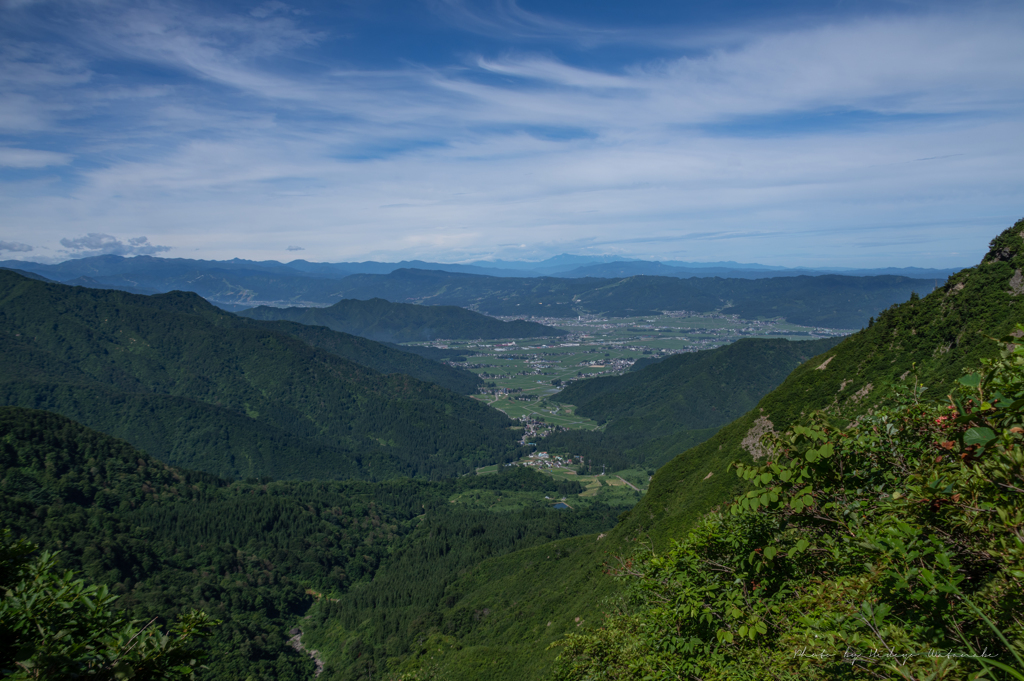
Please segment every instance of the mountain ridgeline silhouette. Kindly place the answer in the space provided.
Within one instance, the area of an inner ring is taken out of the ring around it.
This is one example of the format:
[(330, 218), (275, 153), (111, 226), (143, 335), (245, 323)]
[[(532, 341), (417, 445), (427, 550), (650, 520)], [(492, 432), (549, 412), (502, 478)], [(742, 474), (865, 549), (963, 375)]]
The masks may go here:
[(367, 301), (347, 299), (325, 308), (279, 308), (263, 306), (241, 311), (238, 316), (263, 320), (287, 320), (309, 325), (315, 325), (384, 342), (397, 343), (431, 341), (437, 339), (489, 339), (566, 336), (566, 331), (532, 322), (517, 320), (505, 322), (461, 307), (392, 303), (377, 297)]

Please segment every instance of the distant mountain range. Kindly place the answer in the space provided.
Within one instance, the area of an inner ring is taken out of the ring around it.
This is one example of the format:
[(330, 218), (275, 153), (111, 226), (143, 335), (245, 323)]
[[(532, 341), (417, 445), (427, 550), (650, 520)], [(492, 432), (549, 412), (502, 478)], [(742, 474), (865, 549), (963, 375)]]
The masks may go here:
[[(656, 314), (661, 310), (713, 311), (726, 308), (744, 318), (781, 317), (793, 323), (856, 329), (881, 309), (906, 300), (912, 290), (922, 295), (944, 282), (948, 271), (919, 269), (861, 270), (841, 275), (736, 263), (655, 263), (643, 261), (594, 262), (601, 258), (563, 255), (538, 264), (538, 270), (512, 269), (513, 263), (502, 261), (499, 269), (470, 265), (444, 265), (420, 262), (386, 263), (325, 263), (230, 260), (218, 261), (105, 255), (68, 261), (52, 265), (15, 261), (0, 262), (0, 267), (72, 285), (147, 294), (181, 290), (194, 292), (223, 309), (235, 312), (255, 307), (298, 308), (326, 307), (344, 299), (382, 299), (395, 303), (460, 306), (495, 316), (542, 316), (566, 318), (586, 313), (625, 316)], [(897, 273), (913, 273), (917, 278), (900, 277)]]
[(353, 275), (337, 282), (340, 297), (360, 299), (381, 298), (397, 302), (412, 302), (429, 305), (457, 305), (497, 316), (524, 316), (568, 318), (584, 314), (602, 314), (615, 317), (657, 315), (662, 311), (710, 312), (720, 310), (748, 319), (781, 317), (795, 324), (846, 329), (864, 327), (873, 315), (895, 303), (906, 301), (914, 291), (924, 295), (933, 289), (933, 281), (892, 276), (856, 277), (835, 275), (786, 277), (760, 279), (680, 278), (653, 276), (638, 276), (621, 279), (585, 278), (498, 278), (475, 275), (410, 269), (396, 271), (386, 275)]
[(890, 275), (922, 279), (932, 279), (941, 284), (958, 269), (896, 268), (856, 269), (845, 270), (792, 268), (763, 268), (735, 263), (727, 264), (700, 264), (696, 263), (632, 261), (626, 262), (618, 261), (583, 266), (558, 274), (562, 277), (592, 277), (617, 278), (641, 275), (655, 275), (681, 278), (710, 277), (754, 279), (801, 276), (817, 276), (831, 274), (860, 277)]
[(619, 278), (640, 275), (651, 275), (679, 277), (766, 278), (785, 276), (836, 274), (851, 276), (893, 275), (924, 279), (944, 279), (959, 270), (955, 268), (792, 268), (728, 261), (705, 263), (678, 261), (654, 261), (634, 260), (617, 256), (583, 256), (564, 254), (538, 262), (508, 261), (477, 261), (465, 264), (445, 264), (417, 260), (388, 263), (371, 261), (361, 262), (319, 263), (297, 260), (288, 263), (236, 259), (221, 261), (145, 256), (129, 257), (106, 255), (75, 259), (56, 264), (46, 264), (16, 260), (0, 261), (0, 267), (32, 272), (55, 281), (102, 288), (126, 287), (165, 291), (172, 281), (205, 273), (215, 276), (233, 275), (274, 274), (282, 278), (299, 277), (325, 279), (340, 279), (353, 274), (388, 274), (400, 269), (434, 270), (499, 277), (588, 277)]

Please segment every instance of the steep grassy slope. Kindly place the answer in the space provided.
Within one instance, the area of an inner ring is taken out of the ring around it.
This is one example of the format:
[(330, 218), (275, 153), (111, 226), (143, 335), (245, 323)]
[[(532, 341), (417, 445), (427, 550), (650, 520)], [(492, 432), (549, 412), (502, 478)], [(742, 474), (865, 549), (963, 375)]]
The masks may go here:
[(776, 389), (759, 402), (757, 408), (722, 429), (712, 439), (672, 460), (656, 476), (645, 499), (631, 514), (624, 530), (648, 527), (657, 542), (664, 542), (735, 490), (736, 478), (725, 471), (732, 461), (750, 461), (750, 453), (743, 443), (759, 417), (767, 418), (776, 430), (786, 430), (808, 411), (830, 409), (852, 417), (875, 406), (881, 385), (916, 380), (928, 387), (927, 395), (944, 395), (965, 367), (976, 366), (980, 358), (994, 354), (998, 348), (991, 338), (1008, 334), (1016, 323), (1024, 321), (1024, 290), (1018, 282), (1016, 292), (1011, 283), (1024, 266), (1024, 220), (992, 240), (990, 250), (981, 264), (950, 277), (946, 285), (923, 298), (892, 307), (879, 314), (869, 328), (851, 336), (830, 351), (800, 366)]
[[(516, 439), (505, 416), (470, 399), (402, 374), (383, 375), (276, 330), (289, 323), (245, 321), (215, 308), (195, 295), (178, 292), (150, 297), (35, 282), (7, 272), (0, 272), (0, 348), (4, 369), (0, 386), (0, 403), (53, 410), (124, 439), (167, 462), (229, 476), (261, 476), (301, 478), (385, 477), (400, 474), (432, 476), (452, 475), (513, 454)], [(310, 335), (312, 342), (333, 347), (335, 332), (292, 324), (291, 332)], [(382, 347), (380, 357), (402, 354)], [(373, 345), (371, 341), (353, 338), (352, 343)]]
[(667, 550), (637, 551), (619, 573), (628, 596), (620, 600), (621, 611), (596, 628), (567, 636), (554, 677), (560, 681), (632, 678), (747, 680), (753, 678), (819, 681), (865, 681), (879, 679), (1023, 679), (1024, 664), (1024, 550), (1018, 537), (1024, 520), (1024, 348), (1024, 324), (1020, 334), (1002, 336), (1003, 351), (964, 372), (949, 396), (927, 394), (918, 386), (885, 385), (873, 389), (879, 404), (847, 424), (817, 417), (787, 434), (769, 434), (762, 442), (772, 455), (736, 470), (752, 487), (718, 512), (709, 512)]
[[(605, 538), (579, 537), (503, 557), (500, 562), (486, 561), (451, 588), (452, 606), (443, 613), (445, 621), (461, 608), (490, 611), (488, 617), (460, 639), (424, 653), (419, 671), (428, 679), (435, 670), (444, 670), (448, 678), (544, 679), (557, 652), (545, 646), (576, 625), (575, 616), (592, 623), (602, 616), (603, 596), (614, 592), (615, 585), (599, 568), (601, 561), (634, 552), (638, 540), (662, 550), (683, 533), (707, 510), (723, 502), (741, 490), (737, 477), (727, 470), (731, 462), (752, 460), (744, 440), (756, 433), (755, 422), (762, 416), (782, 431), (814, 409), (842, 410), (847, 419), (875, 407), (886, 383), (920, 380), (932, 395), (943, 395), (964, 367), (975, 366), (981, 357), (994, 355), (999, 348), (989, 337), (1007, 334), (1024, 316), (1024, 220), (992, 240), (991, 249), (980, 265), (960, 272), (927, 297), (890, 307), (865, 329), (799, 367), (751, 411), (720, 430), (712, 439), (683, 453), (658, 470), (646, 495)], [(491, 673), (481, 673), (481, 651), (495, 654)], [(543, 563), (540, 557), (558, 556), (557, 563)]]
[(327, 308), (275, 308), (263, 306), (239, 312), (239, 316), (264, 320), (287, 320), (304, 324), (319, 326), (380, 341), (396, 343), (426, 341), (437, 339), (484, 339), (517, 338), (566, 335), (565, 331), (540, 324), (520, 320), (505, 322), (457, 306), (425, 306), (391, 302), (378, 298), (365, 301), (345, 299)]
[(729, 312), (748, 318), (781, 316), (794, 323), (839, 328), (860, 328), (878, 310), (907, 299), (913, 291), (924, 293), (931, 290), (933, 282), (892, 276), (856, 277), (829, 275), (814, 277), (803, 276), (754, 280), (709, 278), (678, 279), (673, 277), (638, 276), (621, 279), (577, 278), (503, 278), (445, 272), (402, 269), (386, 275), (353, 275), (338, 282), (340, 296), (359, 299), (382, 298), (396, 302), (416, 302), (432, 305), (458, 305), (497, 315), (524, 315), (569, 317), (584, 313), (630, 316), (652, 314), (658, 310), (687, 310), (704, 312), (728, 308)]

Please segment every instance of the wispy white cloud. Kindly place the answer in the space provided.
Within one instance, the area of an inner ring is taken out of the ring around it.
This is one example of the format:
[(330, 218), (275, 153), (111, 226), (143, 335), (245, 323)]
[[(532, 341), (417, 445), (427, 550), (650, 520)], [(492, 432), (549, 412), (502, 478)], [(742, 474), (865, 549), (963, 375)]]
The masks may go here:
[(621, 40), (626, 31), (598, 28), (559, 20), (523, 9), (515, 0), (498, 0), (480, 7), (464, 0), (431, 0), (430, 4), (437, 14), (461, 29), (488, 36), (506, 39), (510, 37), (525, 38), (543, 37), (564, 40), (569, 39), (583, 44), (590, 45)]
[[(22, 43), (3, 53), (13, 75), (0, 76), (0, 126), (27, 136), (0, 151), (0, 165), (23, 169), (79, 163), (59, 182), (0, 186), (0, 207), (13, 229), (37, 229), (55, 246), (61, 234), (90, 232), (89, 241), (60, 240), (72, 253), (203, 247), (209, 256), (272, 256), (299, 240), (328, 259), (417, 257), (450, 260), (515, 253), (597, 249), (637, 256), (715, 258), (727, 247), (731, 258), (789, 263), (899, 264), (922, 253), (909, 244), (887, 249), (887, 239), (930, 244), (934, 264), (942, 253), (983, 248), (985, 236), (1019, 210), (1024, 122), (1024, 14), (1011, 8), (989, 16), (941, 11), (926, 17), (879, 17), (734, 36), (717, 48), (600, 68), (575, 64), (571, 55), (500, 51), (453, 60), (447, 65), (362, 70), (321, 52), (333, 36), (283, 3), (271, 1), (246, 14), (204, 11), (174, 4), (102, 5), (76, 23), (66, 49), (52, 55)], [(451, 1), (437, 7), (478, 24), (479, 33), (513, 23), (521, 32), (567, 39), (585, 28), (531, 14), (510, 1), (488, 16)], [(177, 75), (141, 82), (103, 73), (99, 64), (113, 59)], [(28, 135), (43, 132), (68, 140), (61, 152), (32, 151)], [(167, 246), (125, 243), (105, 233), (137, 233), (142, 226)]]
[(4, 147), (0, 147), (0, 167), (17, 168), (41, 168), (49, 166), (66, 165), (74, 159), (70, 154), (40, 150)]

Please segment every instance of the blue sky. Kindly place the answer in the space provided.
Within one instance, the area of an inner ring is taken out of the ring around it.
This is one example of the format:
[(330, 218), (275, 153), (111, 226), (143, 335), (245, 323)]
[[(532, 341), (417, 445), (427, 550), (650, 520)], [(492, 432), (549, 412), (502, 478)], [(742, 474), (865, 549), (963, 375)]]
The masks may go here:
[(563, 252), (669, 260), (757, 262), (793, 266), (955, 266), (975, 264), (990, 238), (1024, 215), (1024, 7), (1018, 2), (613, 2), (605, 0), (358, 0), (323, 2), (121, 2), (117, 0), (0, 0), (0, 259), (56, 260), (106, 253), (183, 257), (334, 261), (423, 259), (450, 263), (492, 258), (537, 260)]

